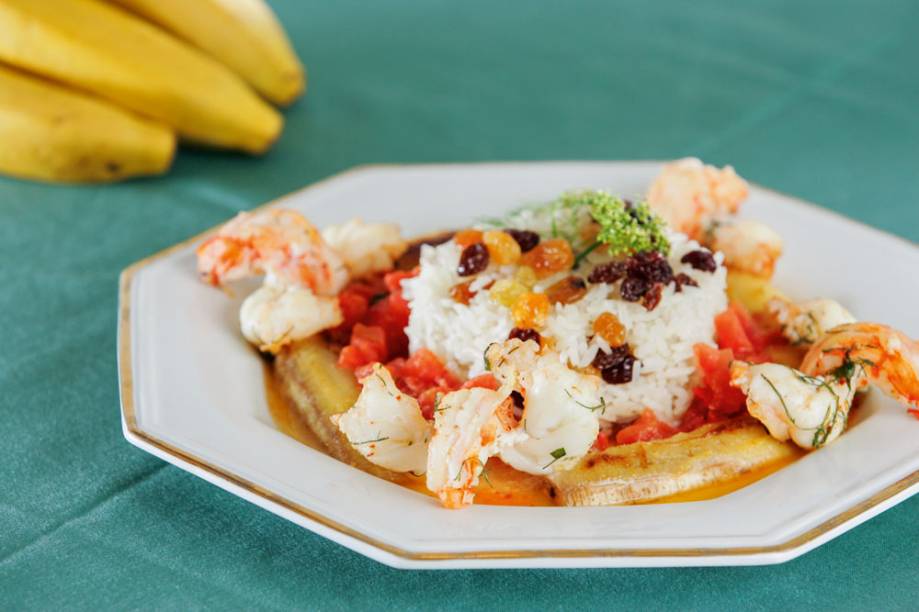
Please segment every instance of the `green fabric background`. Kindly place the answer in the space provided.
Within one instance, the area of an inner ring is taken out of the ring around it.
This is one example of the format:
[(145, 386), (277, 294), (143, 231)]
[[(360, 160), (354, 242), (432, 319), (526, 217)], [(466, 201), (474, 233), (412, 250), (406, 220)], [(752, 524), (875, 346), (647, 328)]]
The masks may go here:
[[(715, 164), (732, 163), (750, 180), (806, 198), (915, 241), (919, 239), (919, 34), (919, 4), (913, 0), (883, 2), (699, 1), (587, 3), (466, 1), (306, 2), (273, 2), (310, 71), (310, 92), (287, 113), (287, 129), (274, 151), (262, 158), (183, 150), (169, 177), (104, 187), (55, 187), (0, 178), (0, 608), (331, 608), (654, 607), (845, 607), (908, 608), (916, 606), (919, 498), (912, 499), (796, 561), (774, 567), (635, 570), (400, 572), (377, 564), (267, 513), (129, 446), (121, 437), (115, 356), (117, 275), (123, 267), (253, 206), (359, 163), (489, 160), (670, 158), (694, 153)], [(870, 279), (851, 279), (873, 291)]]

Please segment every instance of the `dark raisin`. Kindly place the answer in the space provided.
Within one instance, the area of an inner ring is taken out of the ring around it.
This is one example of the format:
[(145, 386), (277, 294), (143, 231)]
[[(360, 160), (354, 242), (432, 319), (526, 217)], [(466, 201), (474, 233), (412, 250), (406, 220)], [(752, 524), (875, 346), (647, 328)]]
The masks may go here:
[(540, 240), (540, 236), (535, 232), (527, 230), (505, 229), (505, 233), (509, 234), (519, 245), (522, 253), (525, 253), (531, 250), (539, 244)]
[(711, 252), (706, 250), (695, 250), (686, 254), (681, 258), (681, 262), (690, 264), (695, 269), (713, 273), (717, 268), (717, 264)]
[(627, 263), (627, 273), (629, 277), (643, 278), (651, 282), (669, 283), (672, 279), (673, 275), (672, 269), (668, 261), (658, 251), (647, 251), (636, 254), (629, 259)]
[(592, 362), (593, 366), (601, 370), (611, 367), (619, 363), (627, 357), (631, 356), (631, 348), (627, 343), (616, 347), (612, 347), (608, 353), (603, 351), (602, 349), (598, 351)]
[(604, 381), (610, 384), (623, 384), (631, 382), (633, 375), (633, 368), (636, 360), (633, 356), (629, 355), (618, 363), (610, 367), (601, 370), (601, 375)]
[(642, 305), (649, 311), (650, 311), (657, 307), (661, 299), (664, 285), (661, 283), (654, 283), (649, 290), (645, 294), (642, 299)]
[(620, 294), (623, 300), (634, 302), (639, 301), (651, 287), (651, 282), (643, 278), (630, 276), (623, 281), (620, 287)]
[(675, 289), (676, 292), (681, 292), (684, 286), (688, 286), (699, 287), (698, 283), (691, 277), (684, 273), (679, 273), (674, 277)]
[(588, 281), (592, 283), (604, 283), (611, 284), (619, 280), (625, 276), (626, 272), (626, 263), (619, 261), (614, 261), (602, 264), (593, 269), (588, 277)]
[(536, 330), (528, 328), (522, 328), (514, 327), (509, 334), (508, 339), (518, 339), (524, 342), (531, 340), (541, 344), (541, 335)]
[(457, 273), (461, 276), (469, 276), (481, 272), (487, 268), (489, 261), (489, 252), (485, 245), (481, 243), (476, 243), (463, 248), (457, 268)]
[(513, 403), (513, 414), (515, 418), (518, 422), (522, 419), (525, 405), (524, 397), (519, 391), (513, 390), (510, 395)]

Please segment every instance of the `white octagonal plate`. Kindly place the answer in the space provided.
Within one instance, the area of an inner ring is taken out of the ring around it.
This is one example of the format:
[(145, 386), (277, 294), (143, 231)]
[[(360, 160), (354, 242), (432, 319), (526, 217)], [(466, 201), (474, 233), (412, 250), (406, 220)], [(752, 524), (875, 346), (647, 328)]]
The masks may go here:
[[(919, 423), (900, 406), (875, 392), (868, 396), (860, 422), (829, 447), (813, 453), (757, 483), (715, 500), (675, 504), (582, 508), (474, 506), (462, 511), (446, 511), (435, 500), (353, 469), (280, 433), (268, 415), (261, 362), (240, 336), (237, 326), (238, 301), (201, 283), (196, 276), (194, 249), (201, 235), (136, 264), (123, 272), (120, 297), (119, 364), (124, 434), (131, 443), (295, 523), (386, 564), (405, 568), (635, 566), (762, 564), (784, 561), (806, 552), (916, 492), (919, 482)], [(476, 217), (498, 213), (523, 204), (548, 201), (569, 188), (603, 188), (625, 195), (643, 193), (662, 165), (658, 162), (555, 162), (363, 167), (338, 175), (267, 205), (296, 208), (321, 227), (357, 216), (370, 221), (398, 221), (408, 236), (466, 226)], [(842, 302), (860, 319), (889, 323), (915, 338), (919, 333), (919, 287), (910, 281), (919, 269), (919, 250), (914, 245), (787, 196), (754, 186), (742, 214), (768, 223), (782, 235), (787, 246), (774, 282), (793, 298), (832, 297)]]

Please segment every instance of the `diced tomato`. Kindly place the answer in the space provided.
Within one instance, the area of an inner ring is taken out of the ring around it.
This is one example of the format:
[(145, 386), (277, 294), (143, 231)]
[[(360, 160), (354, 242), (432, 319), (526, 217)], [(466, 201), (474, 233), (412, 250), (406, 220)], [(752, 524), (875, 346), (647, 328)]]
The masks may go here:
[(426, 349), (420, 349), (413, 354), (405, 361), (404, 370), (406, 377), (413, 377), (443, 388), (454, 390), (461, 386), (460, 380), (449, 371), (437, 355)]
[(362, 320), (369, 307), (369, 300), (362, 292), (345, 290), (339, 296), (339, 305), (344, 319), (343, 326), (347, 326), (349, 329)]
[(343, 317), (343, 322), (338, 326), (332, 329), (328, 332), (332, 340), (340, 344), (347, 344), (350, 339), (351, 332), (355, 324), (363, 320), (369, 306), (368, 298), (356, 291), (352, 291), (347, 288), (338, 296), (339, 304)]
[(338, 364), (343, 367), (351, 369), (356, 369), (368, 364), (367, 363), (364, 356), (355, 346), (345, 346), (339, 354)]
[(729, 310), (733, 312), (735, 316), (742, 326), (747, 337), (753, 346), (754, 350), (758, 352), (763, 350), (770, 343), (770, 334), (766, 328), (758, 322), (750, 312), (741, 304), (733, 301), (729, 306)]
[(493, 390), (497, 390), (499, 388), (499, 384), (496, 378), (490, 373), (485, 373), (464, 382), (462, 386), (463, 389), (474, 388), (484, 388)]
[(596, 441), (595, 440), (594, 446), (601, 452), (613, 444), (612, 430), (608, 429), (601, 429), (598, 434)]
[(910, 415), (917, 419), (919, 419), (919, 409), (913, 408), (911, 408), (907, 410), (907, 411)]
[(381, 275), (374, 275), (349, 283), (338, 295), (339, 304), (343, 317), (343, 323), (327, 332), (331, 340), (339, 344), (346, 345), (350, 341), (351, 331), (356, 323), (367, 323), (366, 318), (371, 302), (387, 295), (388, 291)]
[(694, 390), (694, 395), (707, 407), (724, 415), (733, 415), (745, 409), (745, 397), (743, 393), (730, 385), (730, 364), (735, 359), (731, 349), (716, 349), (704, 344), (696, 344), (694, 350), (702, 376), (702, 384)]
[(436, 406), (438, 394), (442, 393), (441, 389), (434, 387), (424, 391), (417, 397), (422, 416), (428, 420), (433, 420), (434, 416), (434, 410)]
[(742, 324), (734, 309), (730, 308), (714, 317), (717, 343), (720, 348), (730, 350), (739, 357), (752, 354), (755, 349)]
[(759, 322), (740, 303), (732, 303), (728, 309), (715, 317), (716, 338), (718, 346), (723, 349), (731, 349), (736, 358), (757, 363), (769, 360), (765, 349), (771, 344), (784, 342), (779, 329), (771, 330)]
[(408, 340), (404, 330), (408, 324), (410, 309), (408, 303), (402, 295), (401, 281), (417, 274), (417, 269), (410, 272), (402, 271), (396, 271), (388, 273), (383, 277), (383, 284), (389, 292), (386, 296), (371, 305), (365, 319), (366, 323), (381, 327), (386, 334), (390, 357), (406, 355), (408, 350)]
[(402, 356), (406, 355), (408, 350), (408, 339), (404, 330), (408, 323), (408, 318), (392, 308), (394, 301), (391, 294), (371, 306), (365, 318), (367, 324), (379, 327), (384, 330), (391, 352), (390, 357)]
[[(407, 301), (402, 296), (401, 281), (417, 274), (418, 269), (411, 271), (396, 271), (370, 277), (349, 284), (339, 295), (339, 303), (344, 319), (343, 323), (328, 333), (333, 341), (346, 345), (340, 355), (339, 362), (342, 366), (354, 369), (375, 361), (385, 362), (394, 358), (408, 356), (408, 339), (405, 333), (410, 311)], [(374, 348), (368, 347), (368, 334), (365, 329), (371, 327), (380, 331), (373, 332), (372, 343)], [(353, 332), (359, 325), (364, 326), (359, 334)], [(384, 337), (381, 343), (379, 338), (381, 332)]]
[(705, 424), (716, 421), (721, 419), (719, 413), (709, 410), (708, 406), (702, 401), (698, 397), (694, 397), (689, 407), (683, 415), (679, 427), (680, 431), (687, 432), (692, 431)]
[(352, 370), (370, 363), (386, 361), (388, 353), (385, 334), (383, 329), (377, 326), (370, 326), (357, 323), (353, 328), (349, 345), (343, 348), (339, 356), (339, 364)]
[(664, 422), (660, 421), (652, 410), (646, 408), (634, 422), (620, 430), (616, 435), (615, 439), (617, 444), (630, 444), (636, 442), (653, 440), (666, 438), (671, 436), (678, 432), (678, 430)]

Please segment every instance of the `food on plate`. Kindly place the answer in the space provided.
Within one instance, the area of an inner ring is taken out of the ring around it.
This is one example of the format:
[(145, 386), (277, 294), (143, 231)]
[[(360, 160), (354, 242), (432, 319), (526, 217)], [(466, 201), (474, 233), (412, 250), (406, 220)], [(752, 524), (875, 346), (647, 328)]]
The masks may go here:
[(0, 170), (15, 176), (40, 180), (77, 182), (117, 180), (132, 176), (161, 174), (169, 167), (175, 148), (175, 136), (166, 125), (136, 115), (103, 101), (13, 69), (0, 65)]
[(818, 448), (837, 438), (845, 429), (855, 394), (871, 383), (901, 403), (919, 408), (919, 344), (888, 326), (870, 323), (844, 323), (825, 332), (814, 343), (805, 355), (799, 369), (772, 363), (752, 364), (738, 360), (731, 365), (731, 385), (744, 390), (748, 412), (761, 421), (775, 438), (781, 440), (791, 439), (803, 449)]
[(652, 209), (664, 219), (673, 230), (683, 233), (714, 251), (721, 252), (726, 265), (737, 271), (771, 279), (775, 263), (782, 253), (782, 238), (768, 226), (752, 220), (738, 219), (735, 215), (748, 194), (748, 187), (730, 165), (720, 169), (707, 165), (694, 158), (686, 158), (666, 165), (649, 189), (647, 200)]
[(118, 4), (138, 13), (189, 41), (229, 67), (242, 77), (258, 92), (275, 104), (287, 105), (303, 92), (305, 85), (304, 70), (275, 16), (263, 0), (200, 0), (193, 2), (182, 0), (115, 0)]
[(741, 417), (706, 424), (687, 432), (681, 432), (667, 438), (608, 447), (604, 452), (585, 455), (572, 469), (557, 472), (551, 476), (563, 504), (571, 506), (609, 505), (664, 498), (733, 480), (762, 469), (777, 469), (796, 459), (801, 453), (795, 447), (771, 437), (755, 419)]
[(770, 280), (781, 251), (781, 239), (767, 227), (735, 217), (749, 190), (732, 168), (716, 169), (692, 159), (667, 164), (643, 202), (593, 190), (571, 191), (546, 204), (529, 207), (440, 236), (408, 242), (393, 225), (355, 220), (320, 231), (297, 212), (273, 209), (239, 215), (198, 247), (198, 269), (203, 281), (218, 286), (249, 276), (264, 276), (264, 285), (244, 300), (240, 315), (242, 334), (272, 362), (273, 381), (332, 456), (377, 475), (435, 496), (449, 509), (475, 503), (600, 505), (680, 499), (739, 487), (833, 441), (844, 432), (861, 391), (871, 383), (919, 414), (919, 346), (902, 333), (881, 324), (858, 322), (842, 305), (825, 298), (795, 303), (773, 287)]
[(280, 133), (283, 122), (281, 115), (259, 97), (230, 69), (183, 41), (119, 8), (98, 0), (4, 0), (0, 5), (0, 61), (94, 94), (173, 127), (182, 138), (196, 143), (260, 153), (268, 149)]

